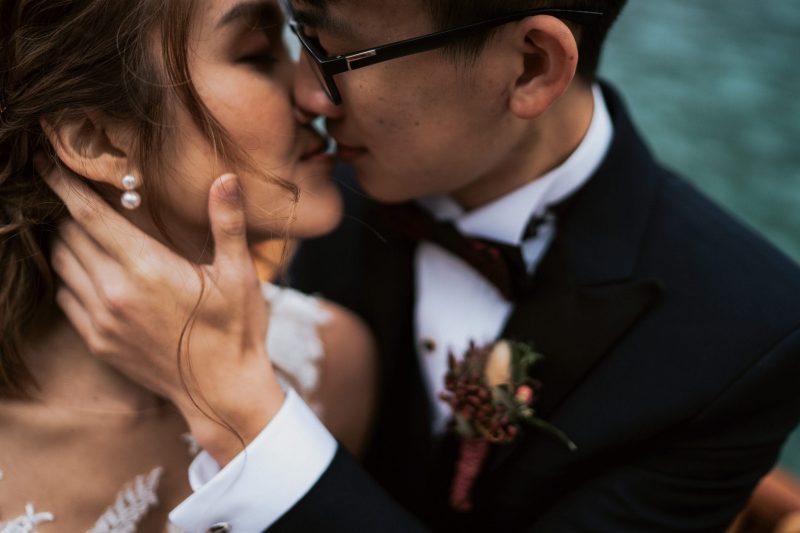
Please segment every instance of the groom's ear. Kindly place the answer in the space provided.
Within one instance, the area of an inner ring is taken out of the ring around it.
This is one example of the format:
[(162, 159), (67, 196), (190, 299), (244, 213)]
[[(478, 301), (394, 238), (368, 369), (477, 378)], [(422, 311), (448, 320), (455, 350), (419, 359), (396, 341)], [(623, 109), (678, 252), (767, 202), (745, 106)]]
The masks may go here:
[(579, 55), (577, 42), (573, 33), (565, 23), (559, 19), (551, 16), (540, 15), (526, 18), (517, 25), (512, 35), (513, 59), (517, 74), (510, 92), (509, 106), (512, 112), (520, 118), (527, 119), (537, 118), (543, 113), (562, 95), (566, 92), (576, 75)]
[(45, 119), (41, 119), (41, 125), (58, 158), (73, 172), (92, 181), (112, 185), (117, 188), (121, 188), (121, 178), (126, 174), (136, 170), (132, 165), (131, 157), (133, 134), (128, 128), (98, 112), (88, 111), (77, 118), (64, 118), (52, 121)]

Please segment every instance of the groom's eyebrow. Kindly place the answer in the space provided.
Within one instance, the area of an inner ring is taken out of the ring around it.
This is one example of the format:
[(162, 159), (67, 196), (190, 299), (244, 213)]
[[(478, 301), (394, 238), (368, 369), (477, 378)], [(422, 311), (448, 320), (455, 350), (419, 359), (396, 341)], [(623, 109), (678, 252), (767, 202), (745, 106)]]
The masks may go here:
[(333, 15), (328, 8), (331, 4), (336, 3), (336, 0), (299, 0), (295, 3), (299, 6), (294, 11), (294, 15), (297, 22), (310, 28), (341, 36), (351, 35), (352, 31), (351, 26), (346, 19)]

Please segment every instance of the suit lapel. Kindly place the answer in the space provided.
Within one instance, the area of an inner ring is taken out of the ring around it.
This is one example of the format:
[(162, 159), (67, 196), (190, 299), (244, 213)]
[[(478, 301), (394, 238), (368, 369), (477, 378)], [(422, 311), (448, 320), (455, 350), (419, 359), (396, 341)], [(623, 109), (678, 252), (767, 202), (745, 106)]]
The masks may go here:
[[(537, 415), (547, 420), (586, 376), (613, 348), (658, 299), (662, 289), (659, 281), (636, 275), (635, 268), (660, 183), (654, 162), (629, 121), (620, 101), (610, 88), (604, 87), (606, 100), (615, 126), (615, 136), (605, 161), (585, 187), (555, 209), (558, 219), (558, 235), (534, 275), (528, 292), (518, 300), (501, 337), (530, 342), (544, 357), (531, 373), (542, 385), (535, 407)], [(510, 445), (494, 447), (485, 472), (490, 472), (504, 463), (521, 439)]]
[(599, 359), (610, 350), (613, 346), (650, 307), (657, 299), (660, 287), (656, 281), (629, 281), (597, 286), (578, 286), (569, 278), (563, 251), (559, 245), (548, 256), (548, 260), (542, 264), (533, 289), (514, 309), (502, 337), (531, 343), (545, 357), (533, 370), (533, 376), (543, 383), (536, 406), (537, 415), (547, 418)]
[[(580, 382), (657, 300), (660, 293), (660, 284), (653, 280), (629, 281), (597, 286), (577, 286), (567, 275), (568, 271), (564, 264), (564, 253), (560, 246), (555, 246), (541, 266), (532, 291), (517, 305), (508, 322), (502, 337), (529, 343), (545, 356), (532, 370), (532, 376), (542, 384), (535, 405), (536, 415), (547, 420)], [(490, 473), (502, 465), (511, 455), (522, 438), (512, 444), (493, 447), (484, 472)]]

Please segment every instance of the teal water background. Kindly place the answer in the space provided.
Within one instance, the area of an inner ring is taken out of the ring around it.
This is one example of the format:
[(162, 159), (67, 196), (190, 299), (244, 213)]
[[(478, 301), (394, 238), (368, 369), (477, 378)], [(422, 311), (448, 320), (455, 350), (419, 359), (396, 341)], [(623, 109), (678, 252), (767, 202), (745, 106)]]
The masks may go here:
[[(800, 0), (631, 0), (610, 37), (600, 72), (620, 88), (637, 122), (657, 156), (762, 234), (795, 260), (800, 261), (800, 72)], [(781, 460), (783, 466), (800, 476), (800, 430), (785, 445)]]

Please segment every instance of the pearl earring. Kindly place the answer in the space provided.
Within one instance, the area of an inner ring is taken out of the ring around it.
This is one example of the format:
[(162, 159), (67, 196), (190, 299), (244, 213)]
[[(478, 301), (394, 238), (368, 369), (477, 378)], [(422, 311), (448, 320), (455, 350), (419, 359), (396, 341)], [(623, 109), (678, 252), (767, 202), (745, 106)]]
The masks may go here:
[(121, 201), (122, 206), (129, 210), (136, 210), (141, 204), (142, 200), (140, 194), (135, 190), (138, 186), (138, 181), (136, 177), (130, 174), (123, 177), (122, 181), (122, 185), (125, 190), (126, 191), (122, 194)]

